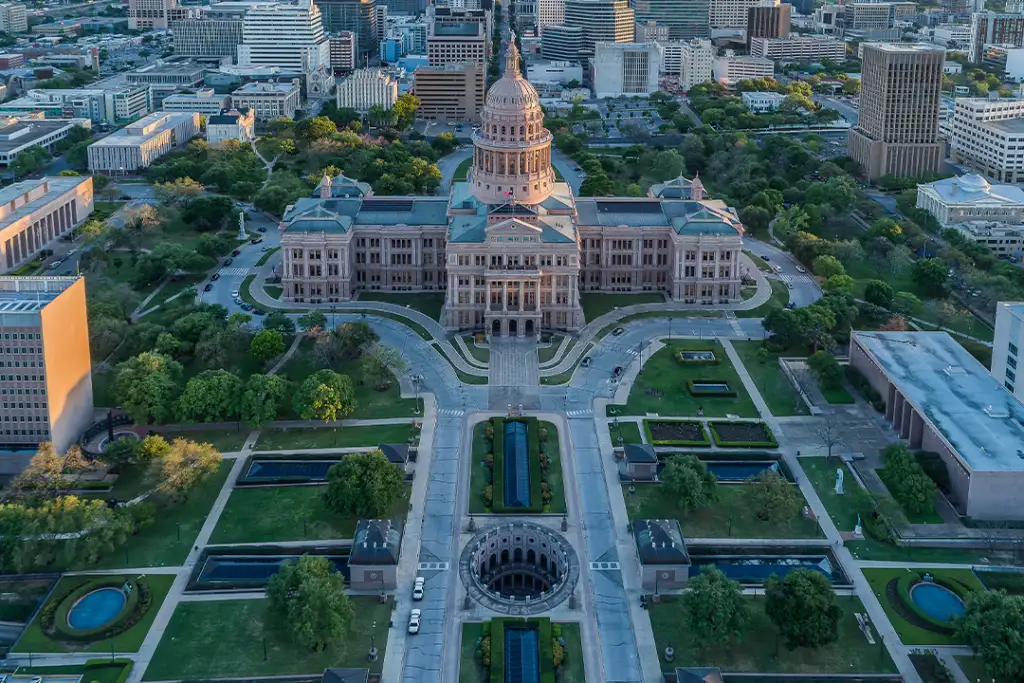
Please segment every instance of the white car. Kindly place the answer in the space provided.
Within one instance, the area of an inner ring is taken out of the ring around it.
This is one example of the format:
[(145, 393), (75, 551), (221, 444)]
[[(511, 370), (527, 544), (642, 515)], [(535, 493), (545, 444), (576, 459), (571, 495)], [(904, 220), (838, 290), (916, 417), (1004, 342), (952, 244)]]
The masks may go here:
[(420, 628), (421, 609), (413, 609), (411, 612), (408, 628), (408, 634), (417, 634)]
[(425, 579), (422, 577), (416, 577), (414, 583), (413, 592), (412, 594), (413, 600), (422, 600), (424, 596), (424, 587)]
[(781, 273), (782, 271), (782, 267), (778, 265), (777, 265), (773, 267), (776, 271), (777, 272)]
[(234, 298), (239, 298), (239, 289), (238, 291), (237, 289), (232, 291), (231, 296)]
[(77, 248), (73, 248), (68, 251), (66, 255), (68, 256), (72, 256), (77, 253), (78, 249)]
[(804, 267), (800, 266), (796, 266), (796, 268), (797, 272), (801, 273), (805, 273), (806, 271), (806, 269)]
[(62, 262), (61, 260), (57, 260), (52, 263), (49, 267), (51, 270), (56, 269), (61, 266)]

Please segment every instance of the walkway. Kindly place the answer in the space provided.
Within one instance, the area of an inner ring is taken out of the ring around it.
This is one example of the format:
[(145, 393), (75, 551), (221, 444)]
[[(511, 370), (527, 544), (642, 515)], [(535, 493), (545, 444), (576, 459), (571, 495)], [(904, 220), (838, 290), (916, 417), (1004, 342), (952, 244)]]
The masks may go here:
[(523, 339), (492, 337), (490, 343), (490, 361), (489, 384), (493, 386), (535, 386), (539, 384), (538, 356), (536, 339), (531, 336)]

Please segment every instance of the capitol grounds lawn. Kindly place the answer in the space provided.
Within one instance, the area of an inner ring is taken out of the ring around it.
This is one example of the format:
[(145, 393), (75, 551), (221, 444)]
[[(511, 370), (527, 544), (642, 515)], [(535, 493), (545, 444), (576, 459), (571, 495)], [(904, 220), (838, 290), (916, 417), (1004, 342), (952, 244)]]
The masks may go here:
[(640, 427), (638, 423), (634, 422), (620, 422), (617, 427), (614, 422), (609, 422), (609, 430), (613, 446), (619, 446), (619, 441), (618, 439), (621, 435), (623, 444), (643, 444)]
[[(351, 414), (344, 417), (348, 419), (360, 419), (406, 417), (413, 417), (418, 403), (414, 398), (402, 399), (398, 382), (393, 376), (387, 391), (377, 391), (373, 382), (366, 382), (358, 358), (339, 363), (331, 368), (333, 371), (350, 376), (355, 390), (356, 410)], [(307, 338), (301, 341), (298, 351), (285, 365), (280, 375), (290, 380), (297, 386), (308, 377), (325, 367), (315, 361), (313, 354), (314, 340)], [(293, 416), (294, 410), (289, 399), (283, 406), (279, 419), (287, 419)]]
[(44, 667), (17, 667), (17, 674), (21, 676), (49, 676), (74, 679), (79, 678), (90, 683), (118, 683), (124, 670), (126, 666), (132, 665), (129, 660), (119, 659), (114, 662), (96, 666), (91, 666), (87, 669), (84, 665), (52, 666)]
[(600, 316), (619, 308), (641, 304), (665, 304), (665, 297), (660, 293), (580, 293), (580, 302), (587, 322), (591, 322)]
[(772, 294), (768, 301), (753, 309), (739, 310), (735, 311), (736, 316), (740, 318), (761, 318), (768, 314), (773, 308), (784, 308), (789, 302), (789, 287), (784, 283), (774, 279), (768, 279), (772, 289)]
[(540, 376), (540, 383), (543, 385), (555, 385), (568, 384), (571, 380), (574, 373), (579, 366), (582, 359), (586, 357), (594, 345), (588, 342), (583, 351), (570, 368), (562, 372), (555, 375), (545, 376)]
[(717, 484), (718, 500), (710, 506), (687, 513), (681, 512), (675, 499), (662, 484), (635, 484), (635, 493), (629, 494), (629, 484), (623, 484), (623, 492), (629, 520), (674, 518), (678, 520), (687, 538), (810, 539), (823, 537), (817, 523), (803, 517), (799, 510), (788, 520), (775, 519), (767, 521), (760, 520), (756, 515), (757, 509), (753, 499), (754, 487), (746, 484)]
[(902, 617), (893, 606), (887, 595), (886, 587), (892, 579), (897, 579), (910, 571), (928, 572), (940, 579), (944, 577), (958, 582), (976, 590), (984, 590), (983, 586), (970, 569), (944, 569), (912, 570), (904, 568), (863, 568), (862, 572), (896, 632), (905, 645), (953, 645), (962, 643), (950, 636), (915, 626)]
[(1009, 679), (1002, 679), (994, 677), (987, 672), (985, 666), (980, 657), (964, 655), (956, 655), (955, 660), (968, 680), (972, 682), (977, 682), (988, 683), (994, 681), (994, 683), (1010, 683)]
[[(281, 619), (268, 615), (266, 599), (179, 602), (144, 675), (144, 680), (194, 680), (229, 677), (254, 677), (295, 674), (321, 675), (325, 668), (367, 668), (379, 672), (383, 664), (393, 603), (380, 604), (376, 597), (351, 596), (355, 617), (345, 638), (333, 640), (326, 650), (315, 652), (293, 640)], [(372, 634), (380, 655), (377, 663), (368, 663), (366, 658)], [(267, 656), (264, 661), (264, 643)]]
[(412, 292), (408, 293), (396, 292), (364, 291), (359, 294), (359, 301), (373, 301), (394, 304), (410, 308), (422, 313), (433, 320), (438, 321), (443, 310), (445, 297), (444, 293), (420, 292)]
[[(341, 515), (328, 509), (321, 498), (327, 485), (306, 485), (238, 487), (231, 493), (210, 539), (210, 544), (258, 543), (309, 540), (339, 540), (352, 538), (359, 516)], [(390, 519), (404, 519), (408, 513), (410, 490), (407, 485), (403, 495), (383, 517)]]
[[(176, 576), (172, 574), (147, 574), (143, 580), (152, 592), (152, 601), (146, 613), (136, 625), (111, 639), (104, 639), (84, 644), (80, 642), (51, 639), (43, 633), (38, 614), (25, 630), (14, 651), (18, 653), (71, 652), (111, 652), (111, 645), (116, 652), (135, 652), (139, 650), (164, 600), (171, 588)], [(51, 594), (51, 599), (59, 600), (79, 586), (94, 580), (107, 579), (135, 580), (137, 574), (93, 574), (84, 575), (66, 576), (58, 582)]]
[(670, 642), (675, 651), (675, 660), (671, 666), (682, 667), (718, 666), (725, 673), (788, 673), (799, 674), (822, 673), (860, 674), (879, 673), (896, 673), (897, 669), (881, 640), (875, 635), (876, 644), (869, 644), (860, 630), (854, 614), (867, 611), (856, 597), (837, 597), (836, 603), (842, 610), (836, 642), (819, 648), (798, 648), (790, 651), (778, 638), (776, 627), (764, 612), (764, 596), (746, 596), (751, 618), (742, 640), (701, 650), (694, 644), (683, 614), (684, 609), (679, 596), (663, 596), (658, 604), (648, 601), (648, 610), (659, 656), (663, 656), (664, 649)]
[(733, 341), (732, 344), (744, 366), (773, 416), (785, 416), (808, 415), (809, 411), (792, 383), (779, 366), (779, 357), (806, 355), (798, 352), (770, 352), (763, 364), (758, 356), (758, 350), (763, 346), (761, 341)]
[(201, 443), (208, 443), (212, 445), (219, 451), (223, 453), (237, 452), (241, 450), (250, 432), (248, 427), (242, 426), (238, 429), (205, 429), (170, 431), (159, 431), (160, 435), (169, 441), (179, 437)]
[(419, 430), (413, 430), (411, 423), (342, 427), (304, 428), (286, 428), (264, 429), (257, 440), (254, 451), (265, 451), (358, 447), (363, 446), (376, 448), (379, 444), (407, 444), (410, 435), (419, 433)]
[[(483, 421), (474, 426), (472, 450), (469, 514), (487, 514), (481, 494), (489, 484), (487, 468), (481, 464), (490, 449), (490, 443), (484, 436), (487, 422)], [(548, 430), (548, 438), (545, 444), (545, 451), (551, 460), (545, 480), (548, 484), (552, 493), (551, 514), (560, 514), (566, 511), (559, 440), (557, 427), (550, 422), (540, 421), (539, 426)]]
[[(113, 569), (179, 565), (185, 560), (232, 468), (233, 460), (221, 461), (219, 470), (188, 493), (187, 499), (183, 502), (159, 508), (153, 522), (127, 540), (127, 559), (124, 547), (116, 547), (97, 563), (72, 567), (72, 569)], [(112, 496), (127, 499), (149, 488), (144, 471), (133, 469), (127, 481), (115, 483), (114, 491), (97, 494), (105, 499)], [(177, 539), (180, 525), (180, 543)]]
[[(465, 622), (462, 626), (462, 637), (460, 647), (459, 683), (490, 683), (490, 679), (480, 661), (475, 656), (476, 642), (483, 634), (483, 624), (479, 622)], [(585, 683), (581, 635), (579, 623), (553, 622), (559, 626), (566, 646), (566, 657), (556, 679), (561, 683)]]
[[(609, 414), (628, 415), (643, 415), (655, 413), (661, 416), (697, 416), (699, 408), (703, 408), (705, 417), (724, 417), (728, 414), (752, 418), (759, 417), (758, 411), (746, 391), (737, 373), (720, 345), (712, 339), (699, 340), (672, 340), (644, 363), (642, 375), (638, 375), (633, 384), (626, 405), (609, 406)], [(723, 397), (691, 396), (687, 388), (687, 380), (708, 381), (725, 381), (737, 395), (733, 397)], [(714, 351), (720, 362), (716, 364), (681, 363), (676, 356), (681, 350), (710, 350)], [(660, 392), (660, 396), (650, 395), (648, 389)]]

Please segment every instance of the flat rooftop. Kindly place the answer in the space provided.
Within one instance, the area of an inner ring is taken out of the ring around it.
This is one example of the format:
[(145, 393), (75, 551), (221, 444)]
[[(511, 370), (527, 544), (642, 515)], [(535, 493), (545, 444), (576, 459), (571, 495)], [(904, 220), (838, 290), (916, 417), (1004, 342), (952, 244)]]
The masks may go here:
[(248, 95), (271, 94), (285, 94), (298, 87), (290, 81), (273, 83), (267, 82), (254, 82), (246, 84), (232, 92), (233, 95)]
[(1024, 134), (1024, 118), (1015, 118), (996, 121), (979, 122), (980, 127), (986, 127), (991, 129), (1009, 134)]
[(948, 334), (943, 332), (855, 332), (855, 339), (881, 366), (889, 378), (903, 394), (956, 450), (962, 460), (974, 471), (1024, 471), (1024, 407), (979, 362)]
[[(924, 43), (902, 43), (898, 44), (890, 43), (876, 43), (874, 44), (866, 45), (864, 49), (872, 49), (884, 52), (901, 53), (924, 53), (941, 52), (945, 53), (945, 48), (930, 44)], [(858, 7), (869, 6), (874, 6), (876, 3), (855, 3)], [(890, 4), (909, 4), (907, 3), (887, 3)]]
[(90, 147), (116, 147), (140, 145), (161, 133), (173, 129), (184, 121), (192, 118), (196, 114), (189, 112), (155, 112), (124, 127), (107, 136), (92, 143)]
[(86, 119), (22, 119), (8, 125), (0, 127), (0, 154), (11, 152), (33, 143), (64, 128), (70, 128), (78, 124), (92, 123)]
[(0, 278), (0, 325), (5, 316), (13, 314), (36, 314), (78, 280), (80, 276), (29, 276), (27, 277), (8, 277)]
[[(55, 200), (80, 184), (91, 180), (91, 176), (73, 176), (69, 177), (55, 176), (49, 176), (39, 179), (31, 179), (12, 184), (0, 190), (0, 230), (40, 209), (50, 202)], [(7, 208), (10, 203), (44, 184), (47, 184), (46, 192), (6, 214)], [(6, 291), (6, 285), (10, 278), (0, 278), (0, 292)]]

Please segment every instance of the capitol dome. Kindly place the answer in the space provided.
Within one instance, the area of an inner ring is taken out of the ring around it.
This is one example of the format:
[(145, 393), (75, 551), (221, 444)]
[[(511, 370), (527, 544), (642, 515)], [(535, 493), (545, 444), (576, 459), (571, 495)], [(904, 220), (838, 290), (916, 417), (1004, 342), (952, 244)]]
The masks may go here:
[(974, 192), (988, 192), (991, 187), (990, 183), (984, 178), (977, 174), (970, 174), (960, 177), (957, 181), (961, 188), (967, 191)]
[(550, 148), (553, 136), (543, 127), (543, 114), (536, 89), (523, 77), (519, 69), (519, 53), (512, 38), (506, 50), (505, 74), (488, 90), (481, 118), (481, 125), (473, 134), (474, 152), (469, 181), (474, 196), (485, 204), (498, 205), (513, 201), (524, 204), (539, 204), (551, 194), (554, 188), (554, 172), (551, 166)]

